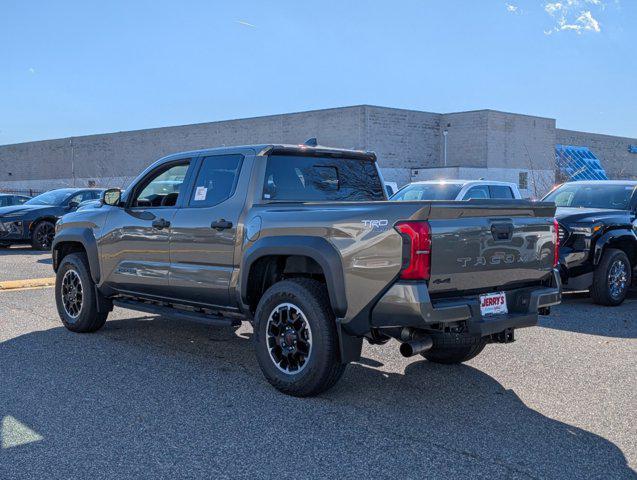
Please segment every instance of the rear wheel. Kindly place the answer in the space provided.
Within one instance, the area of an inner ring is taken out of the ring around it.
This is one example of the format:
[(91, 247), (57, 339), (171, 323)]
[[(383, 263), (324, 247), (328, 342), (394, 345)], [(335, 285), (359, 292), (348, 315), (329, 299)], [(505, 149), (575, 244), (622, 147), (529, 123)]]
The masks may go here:
[(310, 279), (293, 279), (278, 282), (267, 290), (260, 300), (255, 313), (254, 336), (257, 360), (267, 380), (276, 388), (286, 394), (303, 397), (316, 395), (331, 388), (338, 380), (344, 372), (346, 365), (340, 362), (338, 337), (334, 315), (331, 309), (325, 285)]
[(477, 356), (483, 350), (486, 345), (486, 339), (477, 339), (473, 342), (469, 343), (438, 343), (434, 342), (434, 346), (429, 350), (421, 355), (430, 362), (445, 364), (452, 364), (465, 362)]
[(624, 251), (610, 248), (605, 251), (597, 268), (594, 273), (594, 278), (591, 290), (591, 296), (594, 302), (601, 305), (612, 306), (620, 305), (626, 297), (632, 280), (632, 266), (628, 257)]
[(49, 221), (40, 221), (33, 229), (31, 239), (31, 244), (34, 249), (39, 250), (50, 250), (52, 245), (55, 233), (55, 225)]
[(88, 261), (84, 253), (72, 253), (63, 258), (57, 272), (55, 291), (57, 310), (64, 326), (71, 331), (81, 333), (98, 331), (104, 324), (108, 315), (108, 311), (97, 311), (97, 293), (89, 270)]

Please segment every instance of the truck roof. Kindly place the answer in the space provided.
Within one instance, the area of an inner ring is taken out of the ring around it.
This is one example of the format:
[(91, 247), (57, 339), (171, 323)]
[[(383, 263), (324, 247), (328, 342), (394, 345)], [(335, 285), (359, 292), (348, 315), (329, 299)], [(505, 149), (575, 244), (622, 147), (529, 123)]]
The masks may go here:
[(274, 153), (278, 153), (290, 155), (294, 154), (305, 155), (330, 156), (352, 158), (356, 159), (376, 161), (376, 153), (368, 151), (321, 146), (310, 146), (301, 144), (297, 145), (289, 144), (258, 144), (254, 145), (232, 146), (224, 146), (190, 151), (178, 152), (161, 158), (153, 164), (155, 165), (160, 163), (190, 156), (196, 156), (226, 154), (254, 153), (263, 156)]
[(456, 184), (460, 185), (479, 184), (483, 184), (497, 185), (510, 186), (516, 184), (512, 182), (507, 182), (491, 180), (472, 180), (450, 179), (441, 179), (439, 180), (435, 180), (415, 181), (410, 184)]

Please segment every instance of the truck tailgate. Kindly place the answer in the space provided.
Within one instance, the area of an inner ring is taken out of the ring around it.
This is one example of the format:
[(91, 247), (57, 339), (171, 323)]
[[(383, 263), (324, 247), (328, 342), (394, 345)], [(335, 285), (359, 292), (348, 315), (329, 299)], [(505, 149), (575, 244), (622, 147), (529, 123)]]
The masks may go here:
[(490, 201), (469, 201), (463, 209), (447, 209), (433, 205), (428, 215), (432, 233), (430, 293), (481, 291), (504, 289), (515, 284), (539, 282), (550, 274), (553, 267), (555, 248), (553, 228), (554, 207), (550, 204), (524, 202), (516, 202), (507, 207), (500, 202), (497, 207)]

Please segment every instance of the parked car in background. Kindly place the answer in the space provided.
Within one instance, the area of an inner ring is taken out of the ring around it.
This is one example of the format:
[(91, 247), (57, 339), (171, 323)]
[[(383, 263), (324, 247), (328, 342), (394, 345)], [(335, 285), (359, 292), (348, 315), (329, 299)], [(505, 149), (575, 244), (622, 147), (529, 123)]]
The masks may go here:
[(55, 224), (61, 216), (77, 209), (83, 201), (100, 199), (103, 189), (88, 189), (68, 188), (49, 191), (26, 201), (20, 205), (0, 207), (0, 245), (7, 246), (14, 244), (31, 244), (34, 249), (47, 250), (51, 247), (55, 231)]
[(637, 266), (637, 181), (607, 181), (582, 181), (565, 183), (549, 193), (543, 200), (556, 203), (557, 207), (556, 217), (559, 223), (560, 243), (560, 270), (565, 289), (576, 290), (590, 290), (592, 299), (599, 304), (612, 306), (621, 304), (625, 298), (633, 278), (633, 271)]
[(396, 182), (386, 182), (388, 181), (384, 182), (386, 192), (388, 197), (390, 197), (396, 193), (399, 190), (398, 185)]
[[(106, 190), (101, 208), (88, 208), (64, 216), (57, 224), (53, 250), (57, 308), (63, 324), (73, 332), (92, 332), (102, 328), (113, 305), (210, 324), (232, 326), (246, 320), (253, 322), (256, 357), (267, 380), (282, 392), (299, 396), (315, 395), (335, 385), (349, 362), (359, 360), (364, 337), (373, 344), (398, 339), (403, 356), (421, 355), (430, 361), (445, 364), (464, 362), (478, 355), (488, 343), (512, 343), (515, 329), (537, 325), (538, 316), (560, 301), (560, 280), (555, 266), (558, 256), (553, 203), (482, 200), (470, 202), (387, 202), (374, 153), (299, 145), (259, 145), (180, 153), (161, 159), (141, 174), (126, 191)], [(166, 189), (166, 178), (182, 181)]]
[(0, 193), (0, 208), (3, 207), (23, 204), (31, 198), (29, 196), (9, 194), (4, 194)]
[(390, 199), (399, 201), (420, 200), (459, 200), (482, 199), (521, 199), (522, 197), (516, 184), (505, 182), (482, 180), (433, 180), (429, 181), (419, 181), (408, 184), (393, 195)]

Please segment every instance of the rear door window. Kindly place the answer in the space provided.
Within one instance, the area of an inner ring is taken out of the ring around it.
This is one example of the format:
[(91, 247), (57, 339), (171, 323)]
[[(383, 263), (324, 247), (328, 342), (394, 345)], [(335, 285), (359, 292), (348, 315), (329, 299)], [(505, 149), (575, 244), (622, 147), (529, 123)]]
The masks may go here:
[(370, 160), (339, 158), (279, 155), (271, 155), (267, 161), (263, 198), (267, 200), (292, 201), (374, 201), (385, 200), (385, 195), (382, 183), (374, 162)]
[(503, 185), (493, 185), (489, 186), (490, 197), (494, 199), (514, 199), (514, 195), (510, 187)]
[(231, 155), (221, 155), (204, 157), (190, 198), (189, 207), (208, 207), (216, 205), (231, 197), (235, 190), (243, 157), (240, 153)]

